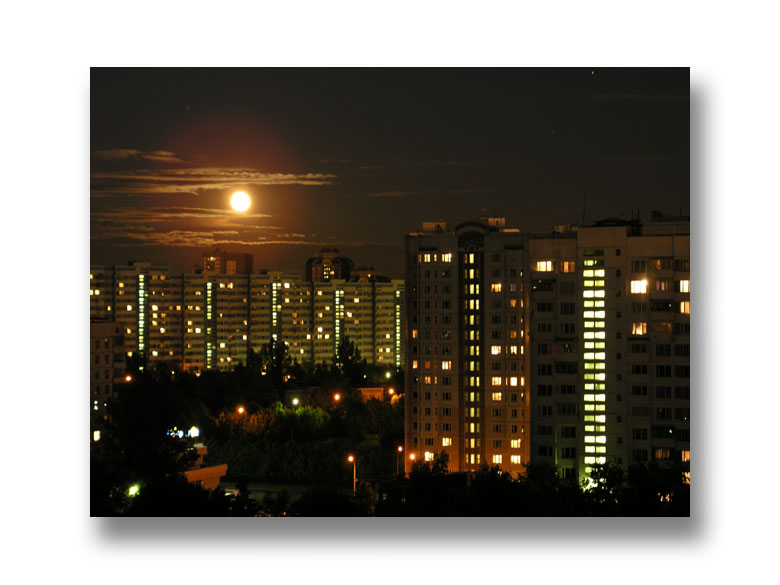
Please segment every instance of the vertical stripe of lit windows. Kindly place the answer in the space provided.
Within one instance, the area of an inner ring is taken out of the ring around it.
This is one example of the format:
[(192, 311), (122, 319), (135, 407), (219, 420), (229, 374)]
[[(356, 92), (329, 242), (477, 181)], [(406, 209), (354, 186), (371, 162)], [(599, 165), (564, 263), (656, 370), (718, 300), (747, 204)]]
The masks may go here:
[[(206, 282), (206, 318), (208, 322), (212, 319), (213, 297), (213, 282)], [(208, 336), (205, 346), (206, 346), (206, 368), (212, 368), (214, 363), (213, 360), (213, 354), (211, 336), (212, 327), (207, 326), (211, 323), (207, 323), (206, 332)]]
[(401, 367), (401, 352), (400, 354), (401, 345), (401, 291), (396, 289), (395, 294), (395, 332), (396, 330), (395, 357), (396, 367)]
[(138, 348), (140, 353), (143, 354), (145, 346), (145, 297), (146, 293), (145, 286), (145, 276), (139, 273), (138, 278)]
[[(585, 455), (584, 462), (586, 466), (606, 462), (606, 424), (596, 425), (587, 423), (599, 422), (604, 423), (606, 419), (605, 414), (595, 414), (605, 412), (606, 406), (606, 350), (606, 334), (605, 287), (603, 260), (586, 259), (583, 263), (583, 335), (584, 343), (583, 364), (584, 368), (583, 379), (584, 392), (583, 397)], [(586, 467), (585, 472), (589, 473), (590, 469)]]

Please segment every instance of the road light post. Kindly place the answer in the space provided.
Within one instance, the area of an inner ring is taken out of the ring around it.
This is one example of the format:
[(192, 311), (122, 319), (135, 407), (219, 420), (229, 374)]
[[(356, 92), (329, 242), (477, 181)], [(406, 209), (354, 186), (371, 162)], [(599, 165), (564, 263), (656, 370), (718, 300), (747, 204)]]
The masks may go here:
[(399, 445), (397, 448), (396, 459), (396, 473), (397, 477), (400, 473), (399, 468), (399, 463), (400, 455), (403, 451), (403, 446)]
[(356, 494), (356, 459), (353, 455), (349, 455), (347, 459), (353, 464), (353, 496), (357, 495)]

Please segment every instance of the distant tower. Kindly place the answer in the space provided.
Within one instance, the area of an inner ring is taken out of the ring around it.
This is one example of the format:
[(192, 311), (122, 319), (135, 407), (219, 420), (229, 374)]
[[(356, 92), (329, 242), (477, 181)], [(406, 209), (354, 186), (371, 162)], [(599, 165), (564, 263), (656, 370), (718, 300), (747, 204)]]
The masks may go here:
[(223, 251), (218, 248), (213, 250), (204, 252), (202, 256), (203, 260), (202, 267), (203, 271), (212, 272), (225, 275), (246, 274), (251, 274), (253, 269), (253, 256), (250, 254), (242, 254)]
[(354, 268), (354, 264), (351, 259), (340, 255), (339, 249), (333, 248), (326, 248), (319, 251), (316, 256), (308, 259), (305, 266), (305, 277), (307, 282), (328, 282), (334, 279), (340, 279), (349, 280), (351, 273)]

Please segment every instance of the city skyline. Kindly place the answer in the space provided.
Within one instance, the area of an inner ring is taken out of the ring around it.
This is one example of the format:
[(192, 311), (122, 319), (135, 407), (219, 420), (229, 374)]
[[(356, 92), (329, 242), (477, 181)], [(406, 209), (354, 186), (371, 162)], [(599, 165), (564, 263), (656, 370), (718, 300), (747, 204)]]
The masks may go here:
[[(174, 271), (189, 272), (208, 247), (253, 254), (256, 268), (301, 271), (305, 261), (320, 249), (336, 247), (358, 265), (371, 265), (395, 278), (402, 274), (404, 235), (417, 229), (423, 220), (445, 220), (451, 225), (476, 217), (501, 216), (524, 231), (546, 233), (559, 223), (588, 223), (605, 216), (650, 218), (651, 210), (689, 215), (689, 69), (93, 69), (91, 92), (91, 264), (118, 264), (140, 259), (171, 266)], [(253, 205), (243, 214), (231, 210), (229, 198), (237, 189), (249, 192)]]

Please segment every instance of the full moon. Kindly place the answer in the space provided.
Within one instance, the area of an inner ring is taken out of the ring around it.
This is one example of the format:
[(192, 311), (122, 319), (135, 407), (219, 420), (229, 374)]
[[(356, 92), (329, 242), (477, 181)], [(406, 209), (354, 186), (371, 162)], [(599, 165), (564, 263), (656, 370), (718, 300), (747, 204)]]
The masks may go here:
[(247, 193), (242, 191), (238, 191), (232, 195), (231, 200), (231, 205), (233, 209), (240, 212), (244, 212), (250, 207), (251, 203), (251, 199)]

